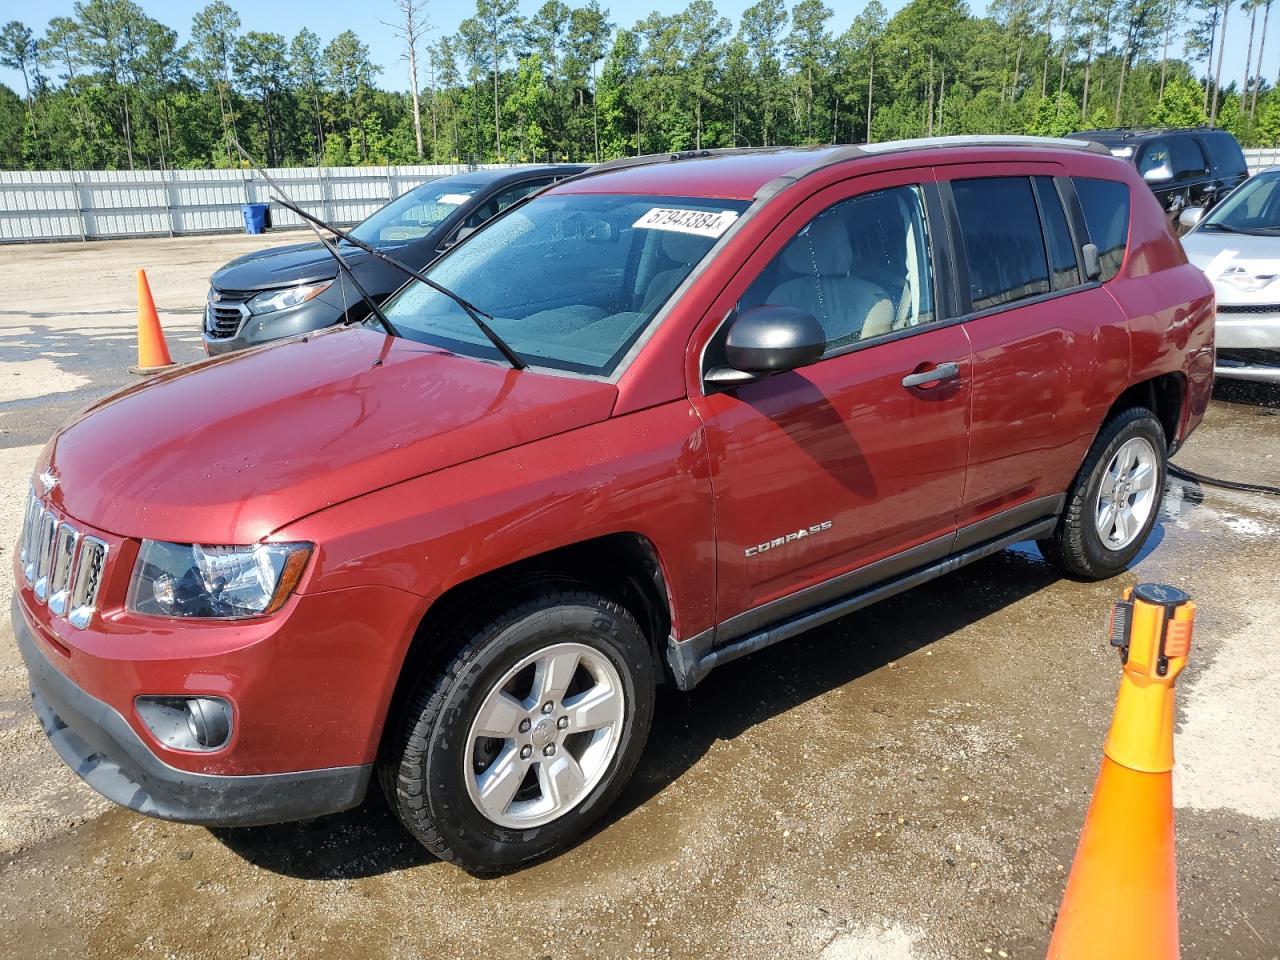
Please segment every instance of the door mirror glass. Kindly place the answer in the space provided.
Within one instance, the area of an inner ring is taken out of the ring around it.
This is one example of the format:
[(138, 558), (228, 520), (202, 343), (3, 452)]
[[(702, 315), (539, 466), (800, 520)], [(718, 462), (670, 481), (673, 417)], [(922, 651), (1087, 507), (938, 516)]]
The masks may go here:
[(787, 371), (812, 364), (821, 358), (826, 348), (826, 334), (820, 323), (812, 315), (792, 307), (766, 304), (745, 310), (732, 321), (725, 343), (725, 357), (733, 370), (756, 376)]
[(1205, 211), (1203, 207), (1198, 206), (1194, 206), (1183, 209), (1179, 216), (1179, 226), (1185, 230), (1189, 230), (1195, 227), (1203, 218)]
[(1167, 162), (1161, 162), (1144, 170), (1143, 175), (1144, 180), (1149, 183), (1160, 183), (1169, 181), (1173, 179), (1173, 173), (1172, 169)]

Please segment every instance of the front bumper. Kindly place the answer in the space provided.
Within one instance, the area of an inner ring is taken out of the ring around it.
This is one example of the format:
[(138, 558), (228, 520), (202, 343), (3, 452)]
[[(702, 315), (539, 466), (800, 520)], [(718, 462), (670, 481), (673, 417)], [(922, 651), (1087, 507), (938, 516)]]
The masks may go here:
[(1239, 312), (1220, 304), (1216, 320), (1216, 343), (1218, 358), (1215, 368), (1215, 376), (1266, 383), (1280, 383), (1280, 310), (1263, 312), (1260, 308), (1245, 308), (1251, 312)]
[(252, 826), (309, 818), (348, 809), (359, 804), (365, 795), (372, 764), (258, 775), (219, 775), (179, 770), (157, 757), (116, 709), (85, 692), (55, 666), (40, 648), (16, 596), (10, 613), (17, 644), (28, 669), (33, 705), (46, 735), (63, 761), (91, 787), (111, 801), (146, 815), (163, 819), (215, 826)]
[(206, 354), (213, 356), (245, 349), (279, 339), (312, 332), (332, 326), (342, 319), (344, 312), (340, 307), (326, 301), (325, 294), (301, 305), (272, 313), (246, 316), (232, 337), (210, 337), (207, 325), (202, 326), (201, 336)]

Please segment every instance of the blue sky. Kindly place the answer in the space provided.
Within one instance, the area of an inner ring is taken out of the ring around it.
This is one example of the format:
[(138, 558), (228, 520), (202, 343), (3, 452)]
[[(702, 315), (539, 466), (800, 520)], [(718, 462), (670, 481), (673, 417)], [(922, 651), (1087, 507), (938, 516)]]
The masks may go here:
[[(350, 0), (310, 0), (305, 4), (283, 0), (228, 0), (241, 13), (242, 29), (281, 33), (290, 38), (304, 24), (326, 41), (345, 29), (354, 29), (369, 46), (374, 62), (382, 66), (379, 84), (389, 89), (408, 89), (407, 70), (400, 58), (403, 46), (390, 27), (384, 26), (378, 19), (395, 20), (396, 10), (391, 0), (372, 0), (354, 5)], [(50, 17), (72, 14), (75, 0), (8, 0), (0, 10), (0, 20), (19, 19), (41, 35)], [(177, 30), (184, 43), (187, 39), (192, 16), (208, 0), (136, 0), (150, 15)], [(654, 10), (669, 14), (683, 10), (689, 0), (601, 0), (615, 23), (628, 27)], [(1227, 53), (1224, 59), (1224, 86), (1232, 78), (1239, 84), (1243, 73), (1249, 18), (1241, 14), (1237, 6), (1229, 16)], [(429, 0), (426, 13), (435, 30), (430, 37), (454, 32), (460, 22), (474, 11), (473, 0)], [(1264, 75), (1274, 81), (1280, 62), (1280, 29), (1272, 23), (1270, 40), (1265, 52)], [(827, 2), (837, 11), (832, 22), (832, 31), (841, 33), (864, 4), (860, 2)], [(715, 0), (719, 10), (736, 24), (739, 16), (755, 0)], [(0, 80), (21, 94), (22, 82), (18, 72), (0, 68)], [(520, 0), (520, 13), (530, 16), (543, 0)], [(886, 5), (891, 13), (900, 8), (907, 0), (887, 0)]]

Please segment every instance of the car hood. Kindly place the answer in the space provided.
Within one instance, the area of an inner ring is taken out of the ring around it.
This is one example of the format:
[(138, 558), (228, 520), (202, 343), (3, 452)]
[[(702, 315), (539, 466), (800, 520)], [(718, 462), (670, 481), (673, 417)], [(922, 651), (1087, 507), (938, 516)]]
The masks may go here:
[[(1231, 305), (1241, 304), (1280, 303), (1280, 236), (1275, 237), (1208, 231), (1196, 231), (1182, 237), (1182, 243), (1189, 260), (1203, 271), (1214, 284), (1218, 302)], [(1269, 277), (1274, 279), (1264, 282)]]
[[(214, 273), (211, 279), (213, 286), (221, 290), (243, 291), (265, 289), (331, 279), (337, 275), (338, 267), (332, 256), (321, 243), (315, 242), (267, 248), (241, 256), (229, 262)], [(354, 268), (368, 261), (371, 256), (367, 253), (344, 243), (340, 248), (343, 258)], [(379, 248), (394, 256), (404, 244), (388, 244)]]
[(604, 382), (518, 371), (361, 328), (337, 328), (313, 335), (207, 361), (123, 390), (88, 408), (61, 429), (47, 445), (35, 472), (49, 471), (59, 479), (50, 496), (68, 515), (115, 535), (185, 542), (254, 543), (292, 520), (379, 488), (608, 418), (617, 390)]

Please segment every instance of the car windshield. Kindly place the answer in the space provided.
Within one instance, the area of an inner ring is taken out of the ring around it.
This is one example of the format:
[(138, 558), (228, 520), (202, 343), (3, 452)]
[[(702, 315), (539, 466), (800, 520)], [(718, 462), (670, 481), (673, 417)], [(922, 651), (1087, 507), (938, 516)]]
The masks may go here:
[[(540, 196), (494, 221), (429, 268), (426, 275), (494, 317), (489, 326), (528, 364), (609, 376), (670, 296), (748, 205), (745, 201), (696, 198), (619, 195), (548, 194)], [(413, 280), (382, 307), (402, 336), (459, 353), (486, 358), (501, 358), (491, 343), (453, 300)]]
[(425, 184), (409, 191), (389, 203), (348, 232), (358, 239), (373, 244), (412, 241), (426, 236), (461, 205), (480, 189), (479, 184), (453, 181), (449, 179)]
[(1236, 189), (1206, 216), (1201, 226), (1201, 230), (1246, 233), (1275, 234), (1280, 233), (1280, 170), (1257, 175)]

